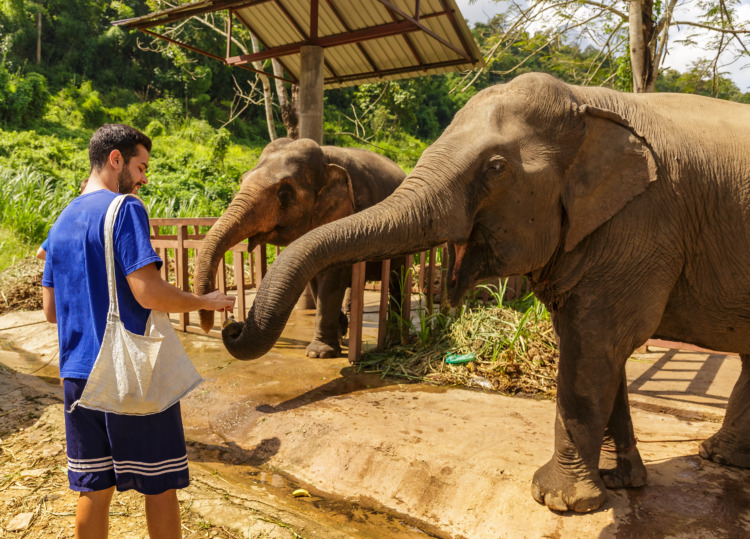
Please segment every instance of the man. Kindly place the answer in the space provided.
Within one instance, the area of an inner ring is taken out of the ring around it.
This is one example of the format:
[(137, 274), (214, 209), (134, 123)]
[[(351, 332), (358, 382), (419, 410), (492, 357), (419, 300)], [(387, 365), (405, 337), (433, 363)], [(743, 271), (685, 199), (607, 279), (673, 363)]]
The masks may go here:
[[(83, 192), (63, 211), (50, 232), (43, 281), (43, 304), (47, 321), (58, 323), (60, 377), (64, 379), (65, 410), (80, 397), (101, 345), (109, 307), (104, 249), (103, 224), (108, 207), (118, 193), (135, 193), (148, 182), (146, 175), (151, 147), (150, 138), (131, 127), (118, 124), (101, 126), (91, 138), (89, 148), (91, 167), (89, 180)], [(65, 415), (69, 481), (71, 489), (79, 491), (75, 531), (78, 539), (107, 537), (109, 507), (114, 490), (135, 489), (145, 495), (147, 525), (151, 538), (181, 538), (181, 528), (176, 489), (188, 486), (187, 459), (179, 403), (164, 412), (147, 416), (129, 416), (105, 413), (78, 407)], [(182, 291), (162, 280), (158, 270), (162, 263), (150, 243), (147, 211), (139, 200), (128, 197), (123, 203), (114, 226), (115, 273), (121, 320), (129, 331), (142, 335), (151, 309), (169, 312), (185, 312), (203, 309), (221, 311), (233, 309), (234, 298), (215, 292), (202, 296)]]

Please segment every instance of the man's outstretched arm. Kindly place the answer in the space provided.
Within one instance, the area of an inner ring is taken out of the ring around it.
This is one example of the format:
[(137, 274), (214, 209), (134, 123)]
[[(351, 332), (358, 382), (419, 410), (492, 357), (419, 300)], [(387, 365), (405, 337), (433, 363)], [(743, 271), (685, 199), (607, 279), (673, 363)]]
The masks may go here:
[(235, 297), (226, 295), (217, 291), (201, 296), (181, 290), (163, 280), (156, 267), (155, 263), (151, 263), (127, 275), (127, 281), (135, 298), (143, 308), (173, 313), (196, 311), (201, 309), (217, 311), (232, 311), (235, 301)]

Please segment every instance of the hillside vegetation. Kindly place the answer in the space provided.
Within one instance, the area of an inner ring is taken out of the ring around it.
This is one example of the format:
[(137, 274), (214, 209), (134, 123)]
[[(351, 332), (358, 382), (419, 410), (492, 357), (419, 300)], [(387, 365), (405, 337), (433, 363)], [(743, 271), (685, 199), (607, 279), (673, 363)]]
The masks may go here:
[[(77, 195), (81, 181), (88, 176), (87, 142), (95, 129), (104, 122), (121, 122), (135, 126), (151, 136), (154, 143), (149, 173), (150, 183), (140, 191), (153, 217), (220, 215), (236, 191), (241, 174), (252, 167), (270, 139), (262, 103), (250, 106), (237, 116), (238, 89), (246, 89), (256, 82), (254, 73), (237, 70), (171, 45), (149, 43), (146, 36), (111, 26), (111, 21), (147, 13), (164, 5), (158, 0), (140, 0), (128, 3), (87, 0), (0, 0), (0, 270), (36, 249), (63, 208)], [(627, 89), (628, 67), (617, 57), (603, 62), (592, 77), (589, 66), (598, 53), (540, 34), (522, 36), (493, 57), (488, 69), (476, 75), (457, 73), (327, 91), (325, 97), (325, 144), (360, 147), (388, 155), (409, 172), (423, 151), (450, 122), (456, 111), (477, 91), (526, 71), (546, 71), (574, 84), (589, 79), (591, 83)], [(742, 94), (729, 79), (720, 79), (720, 84), (709, 84), (704, 72), (679, 73), (672, 70), (662, 74), (657, 84), (657, 91), (687, 91), (750, 103), (750, 93)], [(486, 23), (474, 25), (473, 31), (482, 51), (493, 47), (504, 30), (504, 18), (498, 15)], [(208, 48), (220, 37), (202, 27), (186, 25), (182, 30)], [(278, 105), (274, 105), (275, 131), (281, 135), (286, 132)]]

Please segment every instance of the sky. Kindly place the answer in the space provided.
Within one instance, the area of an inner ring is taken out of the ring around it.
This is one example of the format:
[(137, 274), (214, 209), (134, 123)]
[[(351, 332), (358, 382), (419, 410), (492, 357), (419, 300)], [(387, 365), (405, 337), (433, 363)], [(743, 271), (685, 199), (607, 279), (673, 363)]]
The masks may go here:
[[(674, 29), (670, 32), (669, 40), (670, 44), (664, 66), (683, 72), (688, 70), (691, 62), (704, 55), (704, 51), (698, 46), (689, 47), (675, 42), (688, 33), (686, 28), (679, 32)], [(476, 22), (485, 22), (500, 10), (501, 5), (492, 0), (477, 0), (471, 5), (468, 0), (455, 0), (462, 14), (472, 25)], [(728, 77), (735, 82), (742, 92), (750, 92), (750, 65), (744, 69), (740, 69), (740, 62), (725, 68)], [(750, 20), (750, 0), (743, 0), (737, 14), (741, 19)], [(686, 5), (690, 9), (691, 0), (683, 0), (678, 3), (677, 9), (685, 9)], [(750, 49), (750, 36), (746, 36), (746, 42)], [(745, 62), (750, 64), (750, 60)]]

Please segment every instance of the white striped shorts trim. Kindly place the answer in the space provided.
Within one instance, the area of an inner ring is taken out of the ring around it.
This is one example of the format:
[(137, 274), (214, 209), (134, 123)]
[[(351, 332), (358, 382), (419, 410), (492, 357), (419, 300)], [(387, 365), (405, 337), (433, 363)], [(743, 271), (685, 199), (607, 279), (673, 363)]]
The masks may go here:
[(158, 462), (151, 463), (125, 460), (121, 461), (116, 461), (110, 457), (106, 457), (93, 459), (76, 459), (68, 458), (68, 470), (73, 472), (86, 473), (105, 471), (113, 469), (117, 474), (130, 473), (146, 476), (155, 476), (167, 474), (188, 469), (188, 464), (187, 455), (179, 458), (165, 460)]

